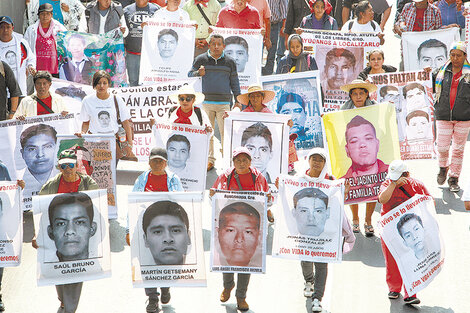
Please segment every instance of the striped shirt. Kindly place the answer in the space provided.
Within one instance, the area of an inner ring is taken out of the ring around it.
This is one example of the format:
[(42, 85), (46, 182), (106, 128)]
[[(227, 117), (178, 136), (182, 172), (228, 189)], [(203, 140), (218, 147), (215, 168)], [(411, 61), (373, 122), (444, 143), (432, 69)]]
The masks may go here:
[(285, 19), (286, 19), (287, 15), (287, 10), (288, 0), (268, 0), (268, 2), (271, 12), (271, 21), (272, 23), (276, 23), (280, 22)]

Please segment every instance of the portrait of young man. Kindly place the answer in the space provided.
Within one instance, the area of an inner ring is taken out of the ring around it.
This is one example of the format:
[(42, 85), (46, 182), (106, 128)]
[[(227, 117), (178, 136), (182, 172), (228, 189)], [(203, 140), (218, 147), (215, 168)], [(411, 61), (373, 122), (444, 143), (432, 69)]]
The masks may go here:
[(163, 62), (170, 62), (176, 51), (178, 44), (178, 36), (177, 32), (172, 29), (164, 29), (159, 32), (157, 42), (157, 50)]
[(358, 74), (355, 69), (357, 61), (355, 55), (349, 50), (341, 48), (334, 48), (326, 53), (324, 64), (322, 84), (323, 90), (339, 90), (341, 86), (347, 84), (357, 77)]
[(225, 51), (224, 49), (225, 54), (229, 56), (234, 59), (237, 66), (237, 73), (241, 73), (245, 71), (247, 63), (249, 59), (249, 47), (247, 42), (244, 38), (237, 36), (230, 36), (225, 39)]
[(446, 44), (439, 40), (435, 39), (429, 39), (420, 44), (418, 48), (417, 53), (419, 69), (423, 69), (427, 67), (431, 67), (434, 70), (444, 65), (448, 58), (447, 49)]
[(428, 250), (426, 244), (425, 231), (421, 217), (413, 213), (409, 213), (402, 216), (397, 224), (397, 230), (403, 240), (403, 244), (414, 252), (413, 253), (417, 260), (423, 260), (428, 254)]
[(309, 236), (318, 236), (322, 234), (324, 230), (326, 222), (330, 215), (330, 211), (328, 205), (328, 197), (324, 192), (317, 188), (305, 188), (296, 192), (293, 197), (294, 207), (292, 211), (292, 214), (296, 222), (297, 229), (299, 234)]
[(170, 136), (166, 144), (167, 153), (168, 157), (168, 165), (171, 171), (179, 176), (184, 177), (190, 175), (190, 170), (187, 166), (188, 159), (190, 158), (191, 152), (191, 146), (190, 142), (186, 136), (178, 134), (173, 134), (175, 135)]
[(267, 170), (269, 164), (273, 156), (272, 145), (273, 147), (273, 141), (271, 132), (267, 126), (260, 122), (258, 122), (248, 127), (243, 131), (241, 141), (241, 145), (245, 147), (250, 151), (252, 158), (252, 165), (260, 171), (266, 179), (268, 183), (271, 183), (271, 177)]

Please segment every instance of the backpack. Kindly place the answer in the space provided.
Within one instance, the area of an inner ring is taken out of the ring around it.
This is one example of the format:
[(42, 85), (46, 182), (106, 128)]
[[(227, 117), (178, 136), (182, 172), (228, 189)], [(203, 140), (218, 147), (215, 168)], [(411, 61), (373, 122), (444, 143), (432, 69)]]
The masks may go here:
[[(353, 26), (354, 20), (353, 20), (349, 23), (348, 28), (348, 29), (350, 32)], [(371, 23), (374, 33), (376, 29), (376, 26), (374, 22), (375, 21), (371, 21)]]
[(0, 61), (0, 74), (5, 80), (5, 70), (4, 68), (3, 61)]
[[(201, 110), (199, 107), (193, 107), (195, 113), (197, 117), (201, 127), (202, 125), (203, 127), (203, 122)], [(178, 106), (174, 106), (170, 108), (168, 113), (168, 117), (170, 117), (173, 112), (178, 108)]]

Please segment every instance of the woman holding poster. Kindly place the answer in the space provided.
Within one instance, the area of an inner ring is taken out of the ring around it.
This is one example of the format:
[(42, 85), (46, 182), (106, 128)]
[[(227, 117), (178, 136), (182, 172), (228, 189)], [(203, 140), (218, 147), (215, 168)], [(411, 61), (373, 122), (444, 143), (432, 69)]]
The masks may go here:
[(310, 71), (311, 70), (317, 70), (318, 68), (317, 64), (313, 55), (307, 52), (303, 51), (303, 42), (301, 37), (297, 34), (291, 34), (288, 39), (288, 55), (282, 57), (277, 67), (276, 74)]
[(373, 74), (378, 74), (392, 72), (396, 72), (398, 68), (388, 65), (384, 65), (384, 52), (380, 49), (374, 49), (367, 54), (368, 65), (363, 71), (359, 73), (358, 78), (365, 81), (368, 77), (368, 75)]
[(380, 41), (380, 45), (384, 45), (384, 34), (381, 29), (379, 24), (374, 21), (374, 12), (372, 6), (368, 0), (363, 0), (354, 4), (352, 8), (353, 8), (356, 16), (356, 18), (345, 22), (341, 30), (343, 32), (369, 32), (376, 33)]

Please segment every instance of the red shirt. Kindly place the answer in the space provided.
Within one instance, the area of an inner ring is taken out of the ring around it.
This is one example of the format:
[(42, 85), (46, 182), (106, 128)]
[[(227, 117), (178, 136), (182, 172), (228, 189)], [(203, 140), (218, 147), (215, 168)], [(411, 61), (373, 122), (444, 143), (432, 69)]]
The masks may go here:
[[(255, 188), (252, 173), (250, 172), (251, 173), (243, 174), (239, 174), (239, 178), (241, 186), (242, 186), (242, 190), (255, 190)], [(235, 172), (234, 170), (230, 183), (228, 190), (240, 190), (238, 186), (237, 182), (235, 178)]]
[(423, 31), (424, 25), (424, 14), (426, 9), (424, 8), (422, 9), (416, 8), (416, 15), (415, 22), (413, 26), (413, 31)]
[(81, 178), (74, 182), (66, 182), (62, 176), (59, 183), (58, 192), (59, 193), (65, 193), (78, 192), (78, 188), (81, 181)]
[(258, 10), (251, 5), (247, 4), (246, 8), (239, 13), (233, 8), (233, 5), (228, 5), (223, 8), (219, 13), (216, 25), (216, 27), (228, 28), (247, 29), (261, 29)]
[(452, 110), (454, 105), (457, 93), (458, 86), (459, 84), (459, 80), (462, 74), (462, 70), (459, 71), (459, 72), (453, 75), (452, 80), (450, 92), (450, 109)]
[[(390, 199), (387, 203), (383, 203), (382, 206), (381, 215), (385, 214), (394, 208), (398, 206), (409, 199), (408, 195), (406, 195), (398, 186), (394, 190)], [(408, 183), (402, 186), (408, 193), (411, 197), (417, 194), (426, 195), (430, 196), (430, 194), (424, 185), (419, 181), (409, 177), (407, 177)], [(391, 183), (391, 179), (386, 179), (381, 185), (379, 193), (379, 197)]]
[(148, 176), (144, 191), (147, 192), (162, 192), (169, 191), (167, 183), (167, 174), (159, 175), (155, 175), (150, 172)]
[[(37, 115), (39, 115), (50, 114), (38, 101), (37, 104)], [(41, 99), (42, 102), (48, 106), (51, 110), (52, 112), (52, 97), (50, 96), (44, 99)]]

